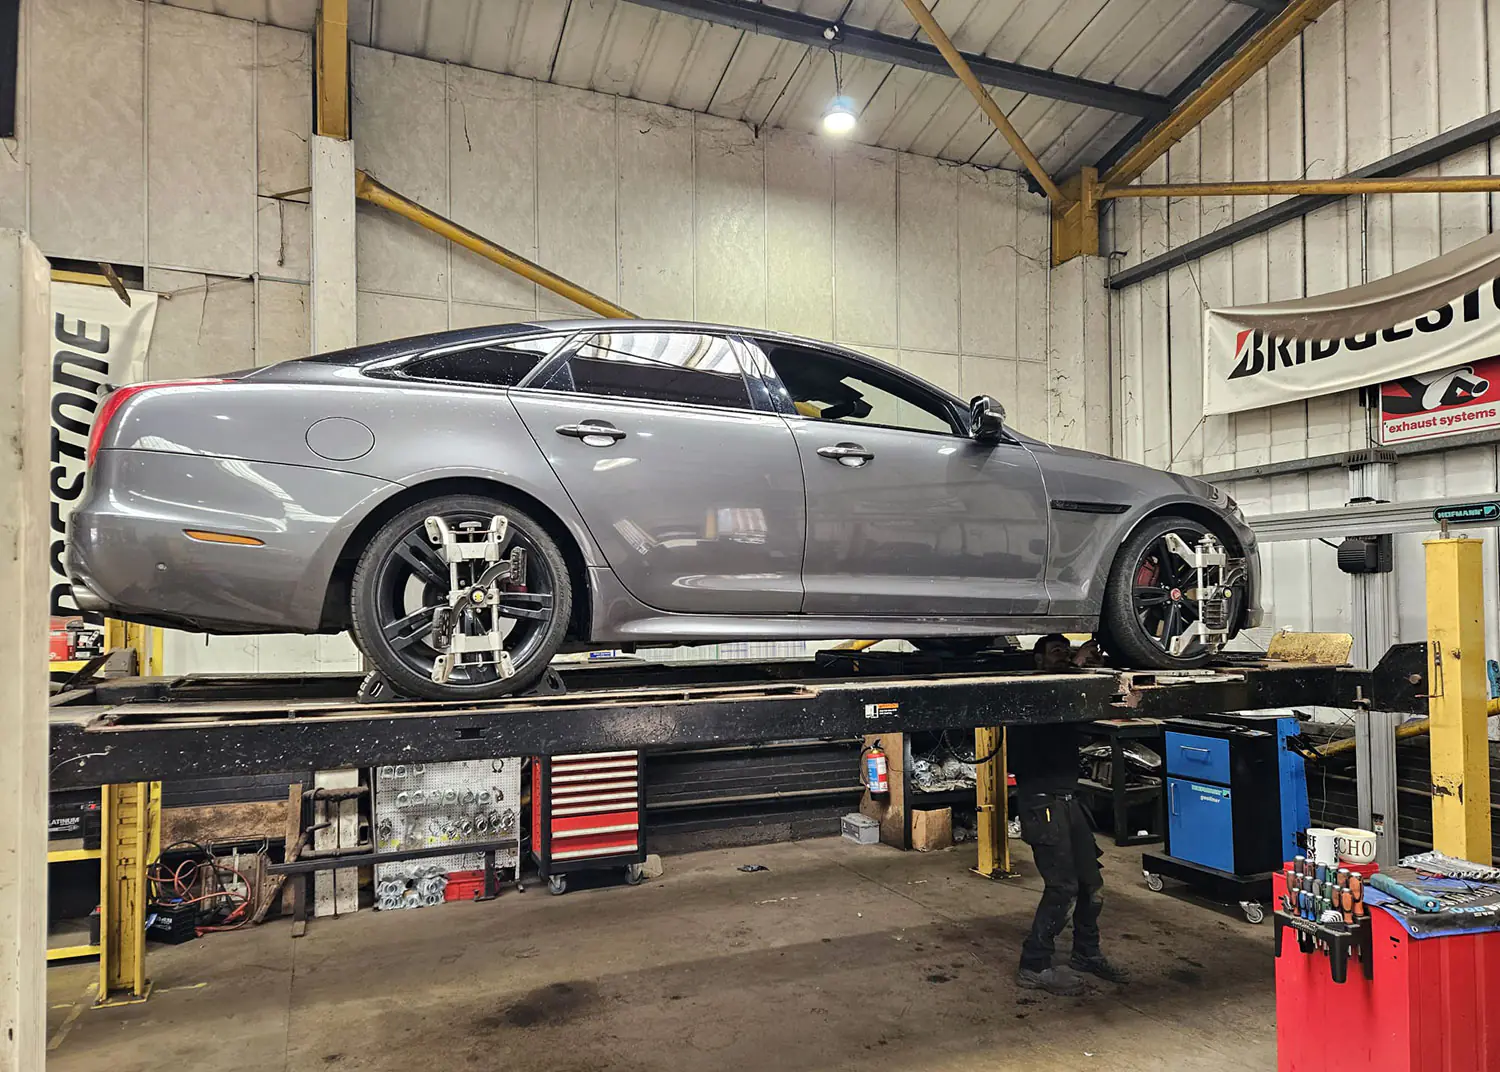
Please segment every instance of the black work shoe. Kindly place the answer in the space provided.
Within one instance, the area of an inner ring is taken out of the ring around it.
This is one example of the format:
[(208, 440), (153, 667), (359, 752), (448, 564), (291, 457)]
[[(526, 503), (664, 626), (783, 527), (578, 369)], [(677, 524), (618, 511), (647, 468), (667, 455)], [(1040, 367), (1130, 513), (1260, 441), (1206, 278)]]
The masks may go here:
[(1053, 966), (1041, 971), (1036, 971), (1023, 968), (1018, 971), (1017, 980), (1018, 986), (1025, 989), (1044, 990), (1052, 994), (1062, 996), (1073, 996), (1082, 992), (1084, 985), (1081, 978), (1065, 970)]
[(1086, 957), (1075, 953), (1070, 958), (1069, 965), (1074, 971), (1093, 975), (1108, 982), (1117, 983), (1129, 982), (1130, 975), (1127, 970), (1113, 963), (1102, 955), (1091, 957)]

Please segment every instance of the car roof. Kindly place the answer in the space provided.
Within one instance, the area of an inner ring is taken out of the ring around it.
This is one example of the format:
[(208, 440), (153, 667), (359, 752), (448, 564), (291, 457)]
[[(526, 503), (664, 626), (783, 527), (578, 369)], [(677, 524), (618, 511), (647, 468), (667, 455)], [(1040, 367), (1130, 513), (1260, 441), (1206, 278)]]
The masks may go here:
[[(363, 345), (300, 359), (306, 361), (359, 366), (423, 351), (431, 348), (541, 332), (562, 334), (581, 331), (621, 330), (642, 331), (697, 331), (712, 334), (728, 334), (833, 352), (919, 382), (938, 390), (942, 389), (891, 364), (865, 353), (825, 341), (768, 329), (692, 321), (631, 319), (627, 322), (597, 318), (573, 318), (490, 325), (451, 330)], [(957, 397), (944, 390), (955, 402)]]

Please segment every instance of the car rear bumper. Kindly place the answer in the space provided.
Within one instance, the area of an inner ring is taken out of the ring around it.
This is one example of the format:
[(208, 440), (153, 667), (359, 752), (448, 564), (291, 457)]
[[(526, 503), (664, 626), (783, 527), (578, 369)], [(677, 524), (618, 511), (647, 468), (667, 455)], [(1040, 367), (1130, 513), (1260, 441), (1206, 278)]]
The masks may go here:
[[(69, 518), (66, 566), (79, 607), (128, 619), (215, 632), (318, 631), (332, 568), (357, 522), (375, 502), (400, 488), (386, 481), (335, 470), (156, 451), (106, 450), (99, 452), (84, 496)], [(259, 544), (209, 542), (185, 535), (188, 530), (248, 537)]]

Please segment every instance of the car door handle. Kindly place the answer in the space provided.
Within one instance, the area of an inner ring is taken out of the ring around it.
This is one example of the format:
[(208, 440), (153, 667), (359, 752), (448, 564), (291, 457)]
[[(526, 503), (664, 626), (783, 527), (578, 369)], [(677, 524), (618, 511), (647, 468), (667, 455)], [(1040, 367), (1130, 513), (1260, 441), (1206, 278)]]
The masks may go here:
[(844, 442), (838, 444), (817, 448), (817, 454), (847, 467), (860, 467), (874, 458), (874, 454), (856, 443)]
[(587, 445), (599, 447), (609, 446), (626, 437), (627, 433), (604, 421), (585, 421), (578, 424), (564, 425), (559, 426), (554, 430), (561, 435), (582, 440)]

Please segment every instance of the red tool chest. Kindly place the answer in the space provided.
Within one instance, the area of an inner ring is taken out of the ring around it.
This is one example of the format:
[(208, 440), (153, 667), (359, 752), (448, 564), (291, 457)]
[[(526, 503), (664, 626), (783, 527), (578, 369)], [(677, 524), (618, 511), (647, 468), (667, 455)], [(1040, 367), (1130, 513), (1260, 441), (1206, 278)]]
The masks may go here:
[(644, 793), (644, 765), (638, 752), (623, 751), (536, 758), (533, 762), (532, 797), (532, 854), (552, 893), (566, 892), (568, 874), (587, 870), (622, 869), (627, 883), (639, 883), (646, 850), (642, 816)]
[[(1329, 957), (1321, 951), (1301, 952), (1296, 941), (1287, 935), (1276, 963), (1278, 1072), (1337, 1072), (1344, 1069), (1387, 1072), (1500, 1072), (1500, 931), (1416, 939), (1384, 909), (1370, 908), (1374, 977), (1369, 979), (1351, 959), (1346, 981), (1340, 985), (1331, 979)], [(1275, 878), (1277, 904), (1284, 890), (1284, 878)]]

